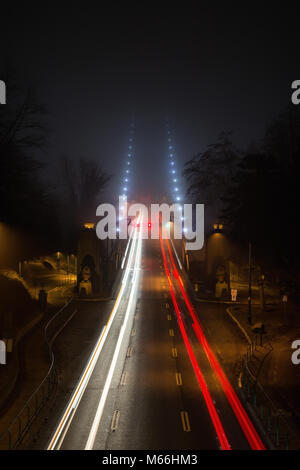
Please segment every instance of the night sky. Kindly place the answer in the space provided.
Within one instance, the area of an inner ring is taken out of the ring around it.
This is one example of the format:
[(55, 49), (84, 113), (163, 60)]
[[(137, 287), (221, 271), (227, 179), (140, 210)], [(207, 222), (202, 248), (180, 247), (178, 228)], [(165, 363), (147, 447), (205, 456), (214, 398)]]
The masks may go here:
[(64, 154), (76, 157), (82, 155), (99, 159), (107, 171), (115, 176), (110, 188), (111, 193), (119, 192), (119, 181), (125, 157), (125, 149), (131, 117), (135, 115), (136, 141), (134, 176), (131, 195), (162, 195), (167, 193), (166, 147), (165, 120), (169, 117), (175, 132), (179, 168), (196, 153), (215, 140), (220, 131), (232, 130), (235, 143), (243, 147), (262, 136), (266, 126), (274, 116), (289, 103), (291, 81), (300, 78), (299, 39), (299, 21), (291, 3), (285, 1), (280, 8), (269, 3), (235, 2), (201, 2), (186, 2), (179, 8), (165, 2), (163, 8), (152, 2), (140, 7), (132, 3), (109, 2), (109, 9), (101, 2), (84, 2), (80, 4), (45, 2), (39, 4), (10, 2), (9, 6), (1, 6), (1, 62), (7, 59), (18, 69), (18, 76), (26, 82), (38, 82), (41, 98), (50, 111), (49, 124), (52, 130), (49, 150), (42, 156), (54, 175), (57, 159)]

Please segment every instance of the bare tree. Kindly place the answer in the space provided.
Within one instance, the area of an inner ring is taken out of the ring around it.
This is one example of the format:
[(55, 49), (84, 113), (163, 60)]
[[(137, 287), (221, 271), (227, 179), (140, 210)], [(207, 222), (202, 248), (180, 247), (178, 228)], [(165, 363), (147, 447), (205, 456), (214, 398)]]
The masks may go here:
[(67, 237), (74, 248), (77, 242), (79, 228), (85, 221), (92, 221), (95, 219), (96, 209), (99, 204), (99, 198), (101, 194), (106, 187), (111, 178), (102, 168), (100, 164), (95, 160), (82, 157), (73, 161), (69, 157), (65, 156), (61, 158), (61, 174), (63, 193), (63, 201), (62, 208), (64, 220), (68, 219)]

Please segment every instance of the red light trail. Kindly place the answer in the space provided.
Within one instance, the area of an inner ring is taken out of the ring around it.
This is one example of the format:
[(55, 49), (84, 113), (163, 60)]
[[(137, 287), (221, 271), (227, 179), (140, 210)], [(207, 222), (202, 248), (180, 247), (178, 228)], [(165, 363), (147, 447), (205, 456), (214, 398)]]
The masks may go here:
[(187, 293), (181, 280), (171, 251), (170, 245), (168, 240), (166, 240), (175, 278), (179, 281), (178, 283), (183, 297), (194, 322), (193, 327), (197, 337), (205, 352), (211, 365), (216, 374), (220, 384), (225, 393), (228, 400), (245, 435), (250, 445), (253, 450), (264, 450), (266, 449), (241, 403), (215, 356), (207, 341), (202, 329), (198, 318), (195, 312)]
[(212, 399), (203, 376), (200, 369), (193, 351), (186, 332), (181, 316), (177, 301), (175, 296), (170, 274), (168, 267), (165, 253), (161, 236), (160, 233), (160, 240), (164, 263), (164, 266), (168, 280), (170, 288), (171, 295), (175, 310), (178, 320), (178, 322), (183, 339), (193, 367), (195, 372), (201, 389), (208, 409), (210, 415), (218, 437), (222, 450), (232, 450), (229, 443)]

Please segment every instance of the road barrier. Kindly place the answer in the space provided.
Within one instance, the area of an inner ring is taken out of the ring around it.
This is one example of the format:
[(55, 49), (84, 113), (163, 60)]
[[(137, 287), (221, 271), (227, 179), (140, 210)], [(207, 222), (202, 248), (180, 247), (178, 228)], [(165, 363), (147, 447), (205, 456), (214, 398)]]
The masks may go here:
[(47, 374), (41, 383), (33, 393), (18, 414), (13, 420), (5, 432), (0, 437), (0, 450), (9, 450), (16, 449), (19, 445), (35, 419), (41, 410), (45, 406), (52, 396), (56, 389), (57, 385), (57, 377), (55, 359), (52, 347), (52, 343), (57, 335), (57, 331), (61, 331), (61, 324), (65, 325), (70, 314), (68, 309), (73, 299), (70, 299), (47, 323), (44, 330), (45, 341), (49, 352), (50, 365)]

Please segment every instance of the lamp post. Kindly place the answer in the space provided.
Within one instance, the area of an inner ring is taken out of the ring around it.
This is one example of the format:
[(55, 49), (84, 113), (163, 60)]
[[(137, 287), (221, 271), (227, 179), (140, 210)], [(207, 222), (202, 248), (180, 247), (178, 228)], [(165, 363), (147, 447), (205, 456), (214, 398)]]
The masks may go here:
[(260, 297), (261, 309), (262, 313), (265, 309), (265, 305), (264, 288), (264, 281), (265, 277), (263, 273), (261, 273), (259, 281), (260, 293)]

